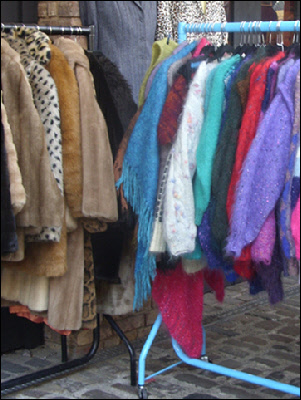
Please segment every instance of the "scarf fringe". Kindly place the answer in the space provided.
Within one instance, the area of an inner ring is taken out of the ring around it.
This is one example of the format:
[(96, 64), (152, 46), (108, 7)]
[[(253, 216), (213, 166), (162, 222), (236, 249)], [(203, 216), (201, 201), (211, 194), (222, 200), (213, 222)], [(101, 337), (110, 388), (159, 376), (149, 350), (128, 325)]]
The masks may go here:
[(122, 176), (124, 196), (132, 206), (139, 219), (138, 224), (138, 247), (135, 266), (135, 289), (134, 304), (133, 308), (137, 311), (143, 307), (143, 302), (147, 300), (151, 293), (151, 281), (156, 277), (156, 256), (149, 253), (149, 249), (152, 233), (153, 211), (145, 201), (135, 172), (125, 159), (123, 165), (123, 172)]

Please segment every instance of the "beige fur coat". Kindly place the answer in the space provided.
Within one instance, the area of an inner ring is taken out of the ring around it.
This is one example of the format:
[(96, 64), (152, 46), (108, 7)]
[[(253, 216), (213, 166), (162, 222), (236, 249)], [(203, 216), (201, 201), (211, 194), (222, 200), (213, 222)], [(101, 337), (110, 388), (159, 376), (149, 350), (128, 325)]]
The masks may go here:
[(17, 226), (24, 227), (61, 226), (64, 212), (64, 202), (50, 167), (49, 157), (46, 144), (44, 128), (33, 102), (31, 89), (26, 77), (24, 68), (20, 63), (20, 56), (9, 46), (5, 40), (1, 39), (1, 76), (3, 95), (3, 99), (16, 150), (23, 183), (26, 194), (26, 203), (21, 211), (17, 214), (16, 219)]

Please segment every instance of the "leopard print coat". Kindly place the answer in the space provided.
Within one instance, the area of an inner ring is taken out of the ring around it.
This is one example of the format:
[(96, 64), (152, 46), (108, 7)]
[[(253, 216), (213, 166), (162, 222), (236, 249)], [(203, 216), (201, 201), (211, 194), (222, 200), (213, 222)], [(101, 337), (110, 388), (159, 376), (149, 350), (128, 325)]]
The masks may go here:
[[(157, 25), (156, 40), (161, 40), (170, 35), (171, 40), (178, 41), (177, 27), (179, 22), (195, 23), (222, 22), (226, 22), (226, 14), (223, 1), (209, 1), (205, 2), (201, 1), (157, 1)], [(202, 33), (201, 36), (207, 38), (212, 44), (217, 46), (226, 43), (226, 33), (209, 33)], [(187, 42), (191, 42), (200, 39), (200, 34), (188, 33), (187, 36)]]

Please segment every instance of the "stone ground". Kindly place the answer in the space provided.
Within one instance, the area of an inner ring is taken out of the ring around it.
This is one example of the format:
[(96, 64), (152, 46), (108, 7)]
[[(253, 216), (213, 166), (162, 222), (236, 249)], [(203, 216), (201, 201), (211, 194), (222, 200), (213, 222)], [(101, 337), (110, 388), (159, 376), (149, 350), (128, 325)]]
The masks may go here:
[[(300, 288), (297, 277), (284, 278), (285, 300), (273, 307), (269, 304), (266, 293), (250, 296), (248, 290), (248, 285), (244, 282), (226, 288), (226, 296), (222, 306), (217, 302), (213, 293), (206, 293), (204, 297), (204, 314), (203, 319), (207, 337), (207, 354), (213, 363), (280, 382), (300, 387)], [(117, 347), (99, 351), (89, 363), (77, 370), (53, 379), (24, 388), (18, 391), (1, 393), (4, 399), (138, 399), (138, 388), (130, 385), (130, 364), (127, 349), (122, 345)], [(145, 383), (149, 399), (295, 399), (301, 397), (271, 389), (190, 366), (186, 364), (182, 364)], [(45, 345), (33, 350), (19, 350), (1, 357), (1, 382), (60, 363), (60, 346), (45, 342)], [(162, 326), (146, 358), (146, 376), (179, 361), (173, 349), (166, 331)], [(132, 342), (137, 360), (147, 337)]]

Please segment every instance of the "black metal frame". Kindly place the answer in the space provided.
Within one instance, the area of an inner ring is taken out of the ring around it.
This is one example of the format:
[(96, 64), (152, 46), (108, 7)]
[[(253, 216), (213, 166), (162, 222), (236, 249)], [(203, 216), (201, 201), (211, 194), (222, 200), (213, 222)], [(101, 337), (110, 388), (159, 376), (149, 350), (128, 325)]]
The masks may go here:
[[(1, 383), (1, 396), (24, 388), (59, 376), (65, 372), (72, 371), (81, 367), (89, 362), (94, 356), (98, 350), (100, 337), (100, 331), (99, 314), (97, 314), (97, 326), (93, 331), (93, 343), (88, 353), (81, 358), (68, 361), (67, 340), (65, 335), (61, 335), (61, 353), (62, 363), (49, 368), (48, 368), (16, 378)], [(94, 34), (94, 26), (84, 27), (79, 27), (43, 26), (16, 24), (5, 24), (1, 23), (1, 30), (5, 32), (20, 26), (37, 29), (49, 35), (68, 35), (89, 36), (89, 49), (93, 50)], [(110, 315), (104, 315), (104, 316), (114, 330), (123, 341), (127, 347), (130, 357), (131, 383), (132, 386), (136, 386), (137, 382), (136, 357), (134, 349), (124, 333)]]
[[(49, 368), (48, 368), (16, 378), (1, 383), (1, 396), (20, 390), (32, 385), (41, 383), (47, 380), (50, 380), (59, 376), (64, 373), (73, 371), (87, 364), (94, 356), (97, 352), (99, 346), (100, 334), (100, 329), (99, 314), (97, 314), (97, 325), (93, 332), (93, 343), (88, 353), (81, 358), (68, 361), (67, 341), (67, 337), (64, 335), (61, 336), (62, 363)], [(104, 315), (104, 316), (114, 330), (123, 341), (127, 347), (130, 357), (130, 365), (131, 377), (130, 382), (132, 386), (136, 386), (137, 382), (137, 368), (136, 357), (134, 349), (124, 333), (110, 315)]]

